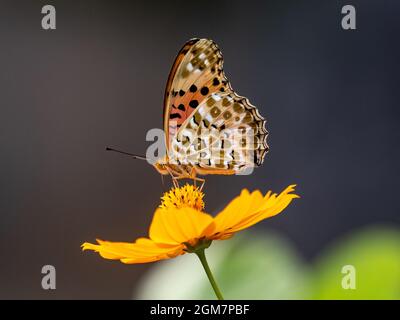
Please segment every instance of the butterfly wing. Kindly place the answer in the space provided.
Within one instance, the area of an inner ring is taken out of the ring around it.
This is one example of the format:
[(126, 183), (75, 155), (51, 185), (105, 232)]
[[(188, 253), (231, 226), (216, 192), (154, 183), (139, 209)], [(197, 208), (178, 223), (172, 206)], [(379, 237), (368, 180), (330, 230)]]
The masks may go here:
[(234, 92), (223, 71), (223, 60), (221, 52), (213, 41), (205, 39), (194, 39), (185, 44), (176, 59), (169, 78), (165, 97), (164, 126), (167, 137), (167, 147), (178, 164), (189, 164), (195, 167), (199, 174), (231, 174), (242, 171), (247, 168), (261, 165), (268, 150), (266, 140), (268, 133), (265, 127), (265, 121), (255, 106), (251, 105), (247, 98), (240, 96)]
[(164, 129), (166, 136), (166, 145), (168, 150), (171, 142), (182, 125), (193, 113), (193, 112), (200, 104), (214, 93), (220, 90), (224, 91), (226, 86), (228, 86), (228, 82), (223, 73), (222, 66), (223, 61), (221, 52), (213, 41), (206, 39), (192, 39), (185, 44), (179, 52), (171, 69), (167, 83), (164, 99)]
[(172, 143), (171, 148), (178, 163), (194, 165), (200, 174), (233, 174), (249, 168), (261, 165), (268, 150), (266, 140), (268, 133), (265, 127), (265, 121), (256, 108), (250, 104), (246, 98), (239, 96), (233, 92), (225, 92), (223, 93), (215, 93), (201, 104), (185, 122), (181, 127)]

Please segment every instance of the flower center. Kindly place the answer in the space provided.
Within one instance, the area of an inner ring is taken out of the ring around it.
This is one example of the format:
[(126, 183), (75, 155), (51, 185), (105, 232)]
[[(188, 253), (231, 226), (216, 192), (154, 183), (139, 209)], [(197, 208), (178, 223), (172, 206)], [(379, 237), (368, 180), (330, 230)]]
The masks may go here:
[(192, 185), (186, 184), (185, 186), (171, 189), (170, 191), (165, 193), (161, 198), (161, 203), (160, 208), (166, 208), (164, 209), (173, 208), (177, 208), (190, 207), (197, 210), (203, 210), (205, 205), (203, 200), (204, 194), (196, 187)]

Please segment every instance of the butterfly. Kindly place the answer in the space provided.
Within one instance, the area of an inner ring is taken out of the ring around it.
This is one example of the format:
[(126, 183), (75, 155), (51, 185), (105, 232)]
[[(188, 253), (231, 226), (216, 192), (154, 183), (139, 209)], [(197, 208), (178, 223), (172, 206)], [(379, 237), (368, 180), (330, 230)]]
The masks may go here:
[[(192, 179), (201, 182), (203, 187), (205, 180), (197, 175), (217, 174), (222, 175), (233, 175), (261, 165), (269, 148), (266, 141), (268, 133), (265, 127), (266, 120), (262, 117), (256, 107), (251, 104), (247, 98), (239, 95), (234, 91), (223, 70), (223, 56), (216, 43), (208, 39), (190, 39), (180, 50), (174, 62), (169, 75), (164, 96), (163, 124), (165, 136), (166, 150), (166, 155), (157, 160), (153, 165), (161, 175), (171, 175), (175, 187), (179, 186), (178, 179)], [(133, 155), (141, 160), (146, 158)], [(106, 149), (121, 152), (114, 149)]]
[(190, 39), (180, 50), (174, 62), (169, 75), (164, 96), (164, 108), (163, 117), (167, 154), (153, 165), (162, 175), (171, 174), (175, 185), (179, 179), (189, 179), (205, 182), (196, 175), (216, 174), (229, 175), (238, 173), (246, 169), (261, 165), (269, 148), (266, 141), (268, 133), (265, 127), (266, 122), (255, 106), (251, 105), (247, 98), (240, 96), (234, 91), (223, 70), (223, 56), (216, 43), (208, 39)]

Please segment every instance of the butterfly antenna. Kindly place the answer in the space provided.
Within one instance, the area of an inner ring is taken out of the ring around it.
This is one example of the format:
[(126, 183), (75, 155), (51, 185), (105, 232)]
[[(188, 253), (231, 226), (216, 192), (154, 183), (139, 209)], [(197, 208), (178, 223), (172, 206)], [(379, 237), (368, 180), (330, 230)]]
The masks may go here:
[(134, 154), (123, 151), (108, 147), (106, 147), (106, 151), (112, 151), (126, 155), (133, 157), (135, 159), (143, 160), (147, 160), (147, 158), (146, 157)]

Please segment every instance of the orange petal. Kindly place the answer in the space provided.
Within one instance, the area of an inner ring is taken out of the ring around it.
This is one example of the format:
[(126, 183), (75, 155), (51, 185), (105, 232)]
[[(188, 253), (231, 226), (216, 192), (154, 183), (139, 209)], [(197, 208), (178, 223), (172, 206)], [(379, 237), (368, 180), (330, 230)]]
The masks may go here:
[(257, 190), (250, 194), (247, 190), (243, 190), (240, 196), (236, 197), (229, 205), (214, 218), (215, 226), (214, 233), (208, 233), (208, 237), (212, 239), (225, 239), (230, 237), (234, 233), (249, 227), (267, 218), (278, 214), (286, 208), (294, 198), (298, 198), (299, 196), (290, 192), (294, 191), (294, 185), (289, 186), (278, 196), (270, 191), (263, 197), (261, 193)]
[(208, 228), (212, 231), (214, 225), (212, 216), (189, 207), (179, 208), (158, 209), (155, 213), (150, 227), (149, 234), (150, 239), (157, 243), (172, 245), (177, 245), (186, 242), (192, 242), (192, 240), (198, 239), (204, 236), (204, 232)]
[(138, 238), (135, 243), (112, 242), (97, 240), (98, 244), (85, 243), (81, 246), (83, 250), (92, 250), (98, 252), (104, 259), (119, 260), (122, 262), (130, 264), (151, 262), (164, 259), (168, 259), (184, 253), (183, 249), (184, 245), (167, 246), (169, 245), (160, 245), (147, 238)]
[(244, 216), (250, 212), (254, 213), (259, 205), (259, 204), (263, 199), (261, 192), (257, 190), (252, 193), (250, 193), (247, 189), (243, 189), (240, 195), (233, 199), (215, 218), (216, 227), (216, 231), (222, 231), (226, 229), (230, 228), (242, 220)]

